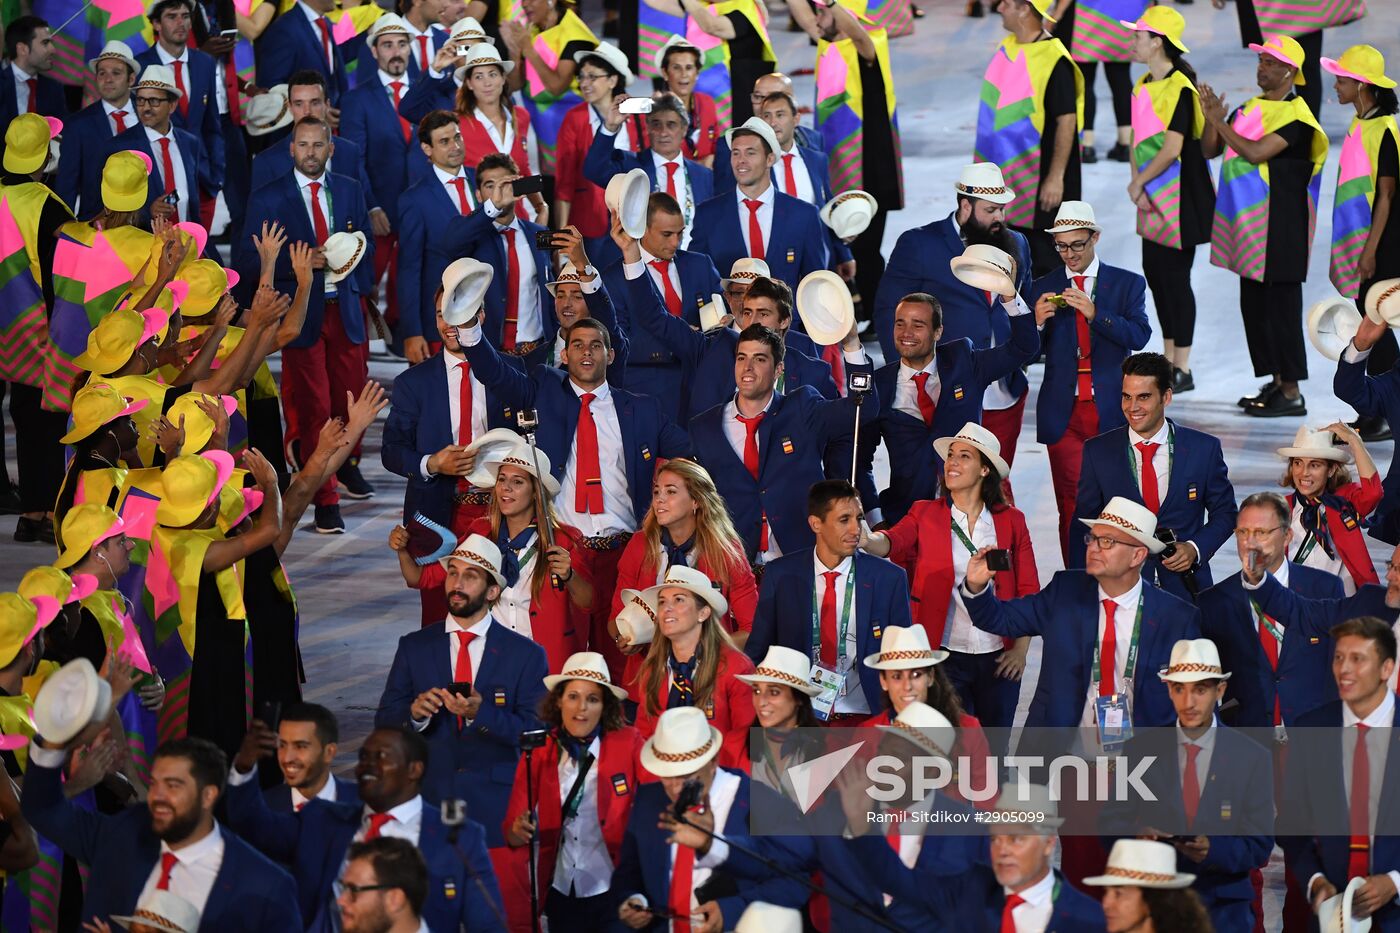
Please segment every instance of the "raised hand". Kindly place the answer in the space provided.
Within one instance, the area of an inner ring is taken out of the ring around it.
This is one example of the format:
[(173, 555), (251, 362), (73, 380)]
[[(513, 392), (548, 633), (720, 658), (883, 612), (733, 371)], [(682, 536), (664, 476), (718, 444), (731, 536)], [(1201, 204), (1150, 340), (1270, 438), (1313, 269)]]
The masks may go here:
[(363, 434), (389, 404), (386, 392), (381, 384), (371, 380), (364, 385), (358, 398), (353, 397), (347, 390), (348, 431), (357, 438)]
[(290, 258), (299, 287), (306, 287), (311, 283), (315, 266), (316, 251), (310, 244), (299, 241), (291, 245)]

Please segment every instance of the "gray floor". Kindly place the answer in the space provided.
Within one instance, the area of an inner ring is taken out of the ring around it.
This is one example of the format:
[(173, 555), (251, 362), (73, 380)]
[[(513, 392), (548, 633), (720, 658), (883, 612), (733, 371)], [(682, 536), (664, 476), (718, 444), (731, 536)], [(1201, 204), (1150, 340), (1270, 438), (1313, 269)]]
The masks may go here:
[[(332, 707), (342, 718), (341, 764), (348, 765), (368, 728), (398, 636), (418, 627), (418, 598), (404, 587), (386, 541), (402, 498), (403, 480), (385, 473), (378, 461), (379, 431), (373, 428), (366, 440), (365, 472), (379, 493), (372, 501), (344, 505), (348, 534), (333, 538), (301, 533), (291, 543), (286, 559), (302, 611), (302, 644), (308, 676), (307, 697)], [(970, 154), (981, 71), (1000, 36), (997, 18), (965, 20), (957, 0), (924, 0), (929, 13), (916, 34), (891, 44), (903, 142), (907, 208), (890, 219), (885, 252), (902, 231), (943, 217), (953, 206), (951, 183)], [(1233, 401), (1257, 386), (1245, 352), (1234, 276), (1209, 265), (1206, 250), (1198, 252), (1193, 280), (1200, 310), (1193, 366), (1199, 388), (1172, 404), (1172, 417), (1221, 437), (1238, 495), (1276, 487), (1280, 467), (1273, 450), (1292, 439), (1298, 419), (1250, 420), (1239, 414)], [(1186, 40), (1200, 76), (1235, 104), (1253, 92), (1254, 55), (1240, 49), (1233, 7), (1219, 12), (1203, 1), (1182, 9), (1189, 22)], [(1033, 422), (1021, 436), (1013, 475), (1020, 507), (1027, 513), (1043, 581), (1060, 567), (1045, 448), (1035, 443)], [(1106, 230), (1100, 252), (1106, 262), (1137, 269), (1141, 260), (1125, 189), (1129, 178), (1125, 164), (1104, 162), (1084, 168), (1085, 191)], [(1325, 171), (1317, 241), (1305, 293), (1307, 306), (1332, 292), (1325, 273), (1338, 145), (1352, 114), (1335, 104), (1329, 81), (1322, 122), (1334, 144)], [(1391, 56), (1391, 73), (1400, 72), (1400, 3), (1374, 2), (1367, 20), (1327, 33), (1326, 52), (1334, 57), (1351, 43), (1371, 41)], [(1319, 427), (1354, 414), (1330, 393), (1331, 363), (1308, 347), (1312, 379), (1304, 385), (1310, 413), (1306, 423)], [(0, 588), (11, 588), (28, 568), (51, 557), (44, 547), (12, 543), (13, 519), (0, 519)], [(775, 15), (770, 26), (784, 69), (810, 68), (816, 56), (804, 37), (781, 31), (787, 16)], [(1112, 141), (1112, 111), (1101, 79), (1099, 138)], [(1277, 868), (1269, 872), (1268, 911), (1275, 928), (1281, 878)], [(1230, 544), (1211, 563), (1219, 577), (1239, 568)], [(371, 374), (387, 384), (402, 366), (375, 362)], [(1384, 470), (1391, 459), (1391, 443), (1372, 451)], [(812, 77), (798, 77), (799, 97), (811, 99)], [(1040, 659), (1034, 650), (1026, 678), (1033, 681)], [(1032, 369), (1032, 395), (1040, 372)], [(1373, 548), (1378, 563), (1389, 556)]]

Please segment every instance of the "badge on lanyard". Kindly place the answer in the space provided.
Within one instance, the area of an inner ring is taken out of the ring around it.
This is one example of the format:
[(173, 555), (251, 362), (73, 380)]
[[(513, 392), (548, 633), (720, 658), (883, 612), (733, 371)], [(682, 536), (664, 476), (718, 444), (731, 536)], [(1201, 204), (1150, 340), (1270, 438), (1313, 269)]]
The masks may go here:
[(1117, 752), (1132, 736), (1133, 730), (1130, 706), (1129, 693), (1117, 693), (1107, 696), (1095, 696), (1096, 723), (1100, 748), (1105, 752)]
[(844, 676), (825, 666), (818, 664), (812, 667), (812, 682), (821, 688), (821, 693), (812, 699), (813, 712), (820, 721), (828, 720), (838, 697), (844, 693)]

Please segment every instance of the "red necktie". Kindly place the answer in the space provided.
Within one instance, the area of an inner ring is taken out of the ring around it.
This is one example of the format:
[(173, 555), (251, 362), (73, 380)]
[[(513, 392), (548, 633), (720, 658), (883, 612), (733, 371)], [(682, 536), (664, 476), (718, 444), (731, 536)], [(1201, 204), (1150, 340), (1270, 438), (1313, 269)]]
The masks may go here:
[[(1092, 382), (1090, 328), (1088, 320), (1075, 310), (1074, 315), (1077, 339), (1077, 398), (1082, 401), (1087, 401), (1093, 398)], [(1075, 289), (1084, 291), (1085, 276), (1073, 276)]]
[(758, 211), (763, 202), (757, 200), (745, 199), (744, 203), (749, 211), (748, 225), (749, 233), (749, 257), (761, 260), (765, 259), (765, 250), (762, 232), (758, 217)]
[[(471, 383), (471, 371), (469, 362), (464, 360), (458, 364), (461, 374), (461, 382), (459, 386), (459, 419), (457, 435), (457, 443), (462, 446), (470, 444), (473, 439), (473, 389)], [(471, 486), (465, 477), (459, 477), (457, 483), (459, 490), (465, 490)]]
[[(736, 412), (736, 418), (745, 425), (746, 434), (743, 455), (744, 466), (756, 481), (759, 474), (760, 460), (757, 436), (759, 427), (767, 412), (751, 417), (744, 416)], [(761, 516), (761, 526), (759, 552), (766, 552), (769, 547), (769, 530), (765, 512)]]
[(901, 836), (900, 829), (901, 821), (892, 818), (885, 836), (887, 843), (895, 854), (897, 858), (901, 856)]
[(29, 113), (37, 113), (37, 107), (38, 83), (37, 78), (28, 78), (26, 82), (29, 92), (27, 111)]
[(826, 580), (820, 610), (820, 663), (824, 666), (831, 667), (837, 663), (837, 617), (835, 584), (839, 573), (835, 571), (826, 571), (821, 574)]
[(333, 59), (332, 42), (330, 29), (326, 19), (322, 17), (316, 20), (316, 24), (320, 33), (328, 70), (333, 70)]
[(1369, 757), (1365, 739), (1370, 727), (1358, 722), (1355, 749), (1353, 756), (1349, 816), (1350, 838), (1347, 877), (1367, 877), (1370, 872), (1369, 842), (1370, 838), (1369, 791), (1370, 778), (1369, 771)]
[(303, 800), (295, 805), (294, 812), (300, 812), (306, 806), (309, 801)]
[(666, 193), (673, 198), (677, 197), (675, 182), (675, 174), (679, 166), (676, 162), (665, 163), (665, 168), (667, 172), (666, 185)]
[(599, 456), (597, 429), (591, 407), (596, 395), (592, 393), (585, 393), (580, 397), (581, 405), (576, 440), (576, 471), (575, 512), (582, 514), (604, 514), (604, 501)]
[(424, 71), (428, 70), (432, 61), (429, 57), (428, 42), (428, 36), (426, 33), (418, 36), (417, 40), (419, 48), (420, 67)]
[(663, 287), (665, 303), (668, 311), (672, 316), (681, 317), (683, 312), (681, 300), (672, 283), (668, 274), (670, 262), (663, 260), (654, 260), (649, 263), (651, 267), (657, 271)]
[(172, 61), (175, 84), (180, 93), (177, 105), (180, 114), (183, 120), (188, 118), (189, 96), (183, 81), (183, 69), (184, 63), (180, 61)]
[(384, 826), (388, 823), (393, 821), (394, 817), (387, 813), (371, 813), (369, 819), (369, 824), (363, 837), (363, 841), (375, 839), (379, 837)]
[(844, 368), (844, 356), (841, 346), (833, 344), (821, 346), (820, 357), (831, 366), (833, 380), (842, 394), (846, 394), (847, 381)]
[[(1264, 620), (1277, 627), (1277, 621), (1259, 612), (1261, 617), (1258, 627), (1258, 634), (1261, 646), (1269, 663), (1271, 671), (1277, 671), (1279, 660), (1280, 642), (1266, 624)], [(1274, 712), (1274, 725), (1281, 725), (1281, 707), (1280, 698), (1276, 689)]]
[(1155, 452), (1160, 445), (1156, 443), (1146, 442), (1140, 442), (1135, 445), (1142, 455), (1141, 486), (1143, 504), (1154, 514), (1160, 510), (1160, 500), (1157, 475), (1153, 463)]
[(164, 194), (169, 195), (176, 191), (175, 171), (170, 151), (171, 139), (162, 137), (159, 141), (161, 147), (162, 171), (164, 186)]
[(672, 919), (669, 933), (689, 933), (691, 926), (690, 920), (695, 850), (683, 845), (677, 845), (672, 868), (668, 901), (668, 909), (673, 914), (687, 919)]
[(326, 218), (319, 201), (319, 194), (322, 184), (314, 181), (309, 184), (311, 197), (311, 207), (315, 234), (318, 246), (324, 245), (329, 236), (328, 226)]
[(916, 387), (916, 399), (920, 413), (926, 425), (931, 426), (936, 409), (935, 404), (927, 390), (927, 383), (931, 375), (927, 372), (919, 372), (912, 377)]
[(173, 852), (165, 852), (161, 854), (161, 862), (160, 873), (156, 887), (157, 890), (169, 890), (172, 870), (179, 860)]
[(1102, 603), (1104, 611), (1104, 630), (1102, 638), (1100, 654), (1100, 678), (1098, 688), (1098, 696), (1110, 696), (1115, 693), (1116, 673), (1116, 636), (1114, 617), (1117, 605), (1113, 600), (1105, 599)]
[[(454, 681), (464, 683), (470, 683), (474, 681), (473, 667), (468, 648), (470, 643), (477, 637), (475, 633), (467, 631), (458, 631), (458, 648), (454, 670)], [(372, 835), (367, 835), (366, 838), (373, 838), (378, 835), (378, 828), (372, 824), (371, 829)], [(462, 717), (457, 717), (457, 724), (460, 730), (463, 724)], [(374, 816), (370, 818), (373, 824)]]
[[(461, 176), (452, 179), (451, 183), (456, 189), (457, 197), (460, 211), (463, 216), (468, 215), (471, 211), (466, 195), (465, 182), (465, 178)], [(511, 253), (514, 253), (512, 237), (511, 244)]]
[(116, 132), (122, 132), (126, 129), (125, 120), (128, 113), (124, 110), (113, 111), (112, 116), (116, 123)]
[(796, 154), (791, 153), (782, 155), (784, 164), (785, 184), (785, 193), (791, 196), (797, 197), (797, 189), (793, 166), (793, 160)]
[(1004, 905), (1001, 918), (1000, 933), (1017, 933), (1013, 913), (1015, 908), (1026, 902), (1021, 896), (1016, 894), (1007, 895)]
[(1201, 791), (1196, 766), (1201, 747), (1192, 743), (1185, 743), (1186, 760), (1185, 771), (1183, 777), (1183, 801), (1186, 819), (1188, 827), (1194, 824), (1199, 805)]
[(507, 256), (507, 267), (506, 286), (507, 290), (506, 311), (503, 334), (502, 349), (511, 350), (515, 348), (519, 311), (519, 261), (513, 227), (509, 227), (501, 231), (505, 240)]
[[(392, 81), (388, 84), (392, 91), (394, 103), (394, 108), (397, 115), (400, 104), (403, 86), (403, 81)], [(399, 119), (406, 144), (412, 142), (412, 125), (400, 115)], [(466, 211), (464, 208), (463, 212), (465, 215)]]

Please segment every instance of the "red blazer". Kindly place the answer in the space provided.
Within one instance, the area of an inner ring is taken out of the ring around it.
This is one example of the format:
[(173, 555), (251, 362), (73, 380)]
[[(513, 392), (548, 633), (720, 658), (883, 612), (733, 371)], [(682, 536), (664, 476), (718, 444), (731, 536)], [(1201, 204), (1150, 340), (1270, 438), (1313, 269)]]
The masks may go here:
[[(585, 102), (575, 106), (565, 114), (556, 143), (556, 201), (571, 203), (569, 222), (578, 228), (583, 237), (608, 237), (610, 219), (604, 200), (604, 190), (583, 177), (582, 166), (594, 135), (588, 115), (590, 105)], [(633, 116), (628, 129), (631, 152), (637, 152), (642, 146), (641, 120)]]
[[(459, 122), (464, 144), (464, 165), (474, 171), (479, 163), (485, 156), (499, 151), (484, 125), (475, 118), (474, 114), (459, 115)], [(527, 142), (530, 126), (529, 114), (519, 105), (513, 107), (512, 118), (514, 129), (514, 139), (510, 153), (522, 175), (530, 175), (530, 164), (527, 153)]]
[[(1375, 584), (1380, 582), (1368, 550), (1362, 524), (1381, 502), (1385, 491), (1378, 473), (1367, 479), (1347, 484), (1322, 497), (1324, 505), (1329, 511), (1327, 526), (1341, 561), (1351, 575), (1358, 589), (1365, 584)], [(1296, 491), (1286, 497), (1291, 512), (1297, 501)]]
[[(758, 590), (751, 569), (746, 560), (741, 559), (731, 561), (726, 570), (730, 583), (720, 589), (728, 602), (731, 611), (720, 621), (728, 632), (750, 632), (758, 598)], [(622, 609), (622, 589), (643, 590), (656, 584), (657, 563), (648, 552), (645, 536), (639, 533), (632, 536), (620, 557), (617, 569), (617, 581), (609, 618), (615, 618)], [(627, 656), (623, 682), (629, 691), (629, 697), (636, 702), (640, 702), (639, 686), (634, 682), (642, 664), (644, 652)], [(702, 560), (696, 568), (710, 576), (714, 576)]]
[[(638, 756), (644, 740), (635, 727), (625, 726), (601, 736), (599, 757), (593, 766), (597, 776), (597, 807), (603, 838), (615, 867), (619, 862), (621, 846), (637, 787)], [(549, 891), (559, 848), (562, 823), (561, 794), (558, 769), (561, 751), (555, 736), (551, 735), (546, 744), (533, 755), (532, 778), (536, 796), (539, 847), (538, 880), (541, 892)], [(527, 808), (526, 757), (520, 755), (503, 827), (506, 834), (517, 817)]]
[[(917, 501), (903, 519), (887, 532), (891, 545), (890, 560), (903, 566), (910, 577), (911, 615), (926, 629), (930, 644), (936, 649), (942, 642), (955, 581), (952, 558), (953, 536), (949, 503), (946, 498)], [(1012, 571), (998, 573), (995, 580), (998, 599), (1007, 600), (1037, 593), (1040, 587), (1031, 540), (1023, 513), (1014, 507), (1004, 505), (992, 508), (992, 518), (998, 547), (1012, 551)]]
[[(532, 639), (546, 651), (550, 672), (561, 671), (564, 663), (571, 654), (584, 648), (574, 626), (567, 589), (557, 590), (547, 583), (542, 588), (538, 598), (532, 599), (529, 611), (531, 623)], [(569, 551), (575, 573), (582, 573), (587, 580), (587, 562), (581, 555), (581, 533), (571, 526), (561, 524), (555, 527), (555, 542)], [(442, 589), (446, 578), (445, 571), (440, 564), (434, 563), (424, 567), (417, 588), (421, 590)], [(464, 535), (479, 534), (493, 540), (488, 516), (475, 520)]]
[[(958, 722), (958, 739), (953, 754), (969, 758), (970, 781), (969, 788), (978, 792), (990, 786), (995, 786), (995, 782), (988, 784), (987, 762), (990, 757), (989, 743), (976, 717), (963, 713)], [(860, 728), (872, 728), (891, 725), (894, 717), (892, 707), (860, 723)], [(975, 807), (982, 810), (994, 809), (997, 794), (993, 793), (989, 799), (974, 803)], [(955, 782), (946, 790), (950, 797), (966, 802)], [(870, 754), (864, 756), (866, 761), (873, 756), (877, 742), (863, 745), (862, 754), (869, 750)]]
[[(712, 708), (704, 710), (710, 723), (722, 733), (723, 740), (718, 762), (722, 766), (747, 772), (750, 768), (748, 733), (756, 718), (752, 697), (752, 686), (735, 678), (753, 672), (754, 666), (748, 657), (736, 649), (725, 646), (717, 671), (717, 683), (712, 694)], [(635, 726), (643, 738), (650, 738), (655, 732), (657, 716), (650, 715), (646, 703), (640, 703), (637, 710)], [(658, 695), (660, 707), (664, 710), (670, 684), (663, 679)], [(639, 771), (644, 772), (648, 781), (652, 777), (639, 765)]]

